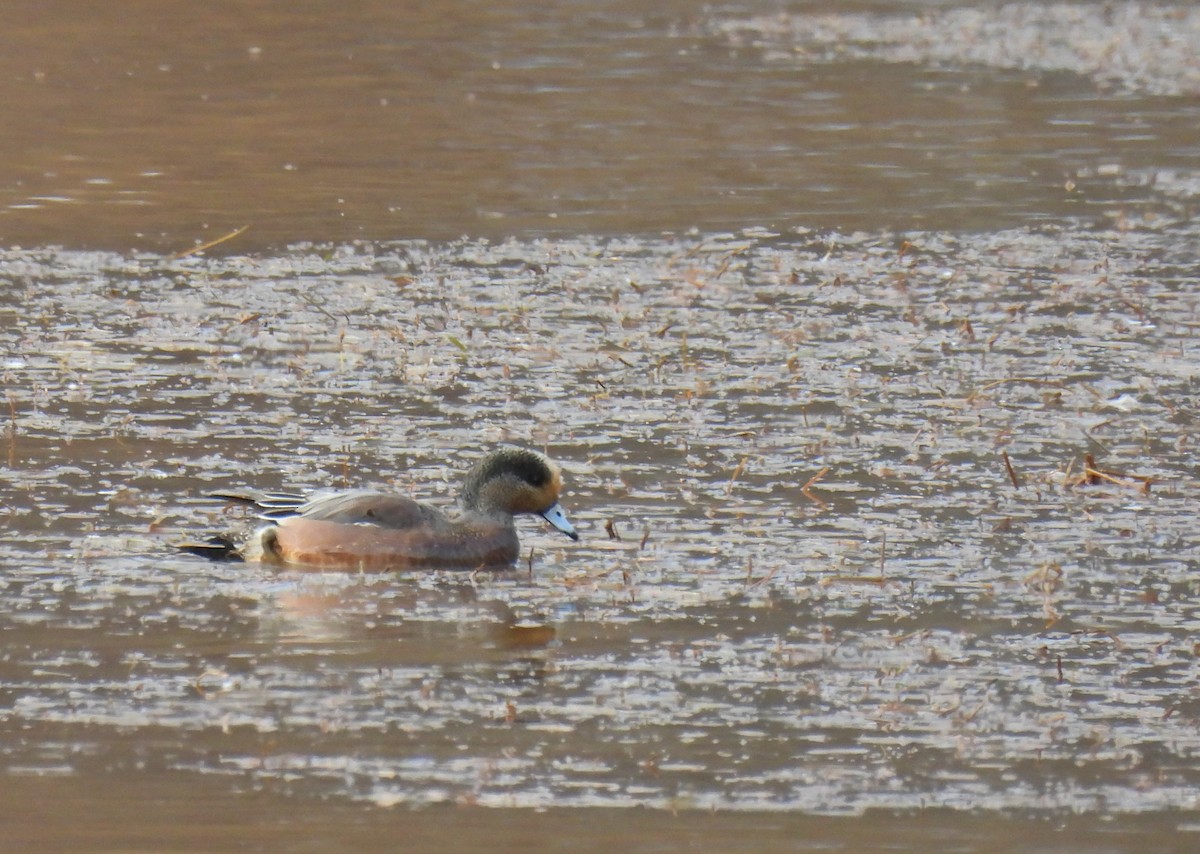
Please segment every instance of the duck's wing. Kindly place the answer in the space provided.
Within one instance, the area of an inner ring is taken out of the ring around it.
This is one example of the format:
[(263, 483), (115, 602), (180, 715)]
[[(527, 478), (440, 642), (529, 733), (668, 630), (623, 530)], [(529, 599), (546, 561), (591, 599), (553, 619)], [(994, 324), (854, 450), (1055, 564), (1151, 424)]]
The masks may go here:
[(239, 492), (224, 491), (207, 494), (209, 498), (233, 502), (251, 507), (258, 511), (261, 519), (277, 519), (295, 515), (311, 499), (307, 496), (290, 493), (264, 493), (252, 491)]
[(253, 493), (218, 493), (211, 496), (249, 505), (260, 511), (260, 517), (277, 522), (292, 517), (328, 521), (341, 524), (355, 524), (374, 525), (391, 529), (406, 529), (421, 526), (437, 528), (446, 523), (445, 517), (437, 509), (404, 496), (365, 490), (304, 496), (282, 493), (257, 494)]
[(297, 514), (307, 519), (317, 519), (346, 524), (370, 524), (392, 529), (403, 529), (421, 526), (438, 527), (445, 523), (445, 517), (436, 509), (405, 496), (371, 491), (353, 491), (316, 496), (299, 508)]

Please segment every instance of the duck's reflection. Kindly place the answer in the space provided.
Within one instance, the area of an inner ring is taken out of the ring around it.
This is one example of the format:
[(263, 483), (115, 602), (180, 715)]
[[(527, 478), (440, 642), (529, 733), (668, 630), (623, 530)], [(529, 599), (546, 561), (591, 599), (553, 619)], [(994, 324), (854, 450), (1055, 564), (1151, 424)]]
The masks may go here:
[(556, 647), (558, 634), (551, 617), (514, 595), (520, 584), (514, 573), (489, 574), (485, 581), (475, 583), (460, 573), (434, 573), (415, 578), (355, 574), (287, 572), (279, 578), (285, 584), (274, 597), (274, 608), (264, 615), (261, 630), (284, 647), (362, 659), (377, 659), (380, 667), (407, 663), (448, 664), (510, 653), (538, 653)]

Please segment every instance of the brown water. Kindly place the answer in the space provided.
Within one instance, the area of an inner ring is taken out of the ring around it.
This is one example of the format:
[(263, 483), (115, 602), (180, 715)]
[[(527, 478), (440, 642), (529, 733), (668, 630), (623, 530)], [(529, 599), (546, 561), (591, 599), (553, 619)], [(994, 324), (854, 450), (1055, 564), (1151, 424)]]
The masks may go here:
[[(162, 3), (89, 9), (28, 4), (3, 34), (4, 186), (0, 260), (0, 331), (6, 399), (0, 541), (0, 825), (16, 850), (162, 850), (447, 849), (1122, 851), (1192, 851), (1198, 822), (1196, 442), (1200, 296), (1195, 293), (1198, 15), (1186, 7), (1081, 4), (927, 9), (887, 3), (805, 8), (608, 5), (279, 8)], [(213, 488), (385, 484), (448, 503), (462, 468), (500, 441), (544, 447), (564, 465), (578, 545), (530, 522), (520, 528), (531, 562), (498, 576), (309, 574), (204, 562), (172, 553), (171, 543), (208, 531), (247, 531), (251, 521), (198, 499)], [(249, 223), (251, 229), (204, 255), (167, 255)]]
[(1019, 4), (977, 13), (931, 3), (839, 3), (837, 15), (821, 14), (826, 4), (798, 4), (814, 13), (784, 20), (771, 2), (704, 8), (692, 2), (349, 4), (180, 3), (62, 4), (10, 2), (0, 48), (0, 144), (0, 242), (175, 251), (249, 225), (234, 250), (261, 249), (293, 241), (652, 233), (693, 228), (990, 229), (1077, 216), (1095, 220), (1127, 202), (1158, 209), (1164, 200), (1148, 186), (1164, 170), (1194, 171), (1197, 157), (1197, 12), (1136, 4)]

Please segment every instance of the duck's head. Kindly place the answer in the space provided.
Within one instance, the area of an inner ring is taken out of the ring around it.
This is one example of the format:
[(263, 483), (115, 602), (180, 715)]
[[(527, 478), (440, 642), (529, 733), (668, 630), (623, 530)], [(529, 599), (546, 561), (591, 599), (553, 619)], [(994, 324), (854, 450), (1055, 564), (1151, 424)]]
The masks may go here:
[(578, 535), (558, 501), (562, 486), (562, 475), (558, 466), (542, 454), (530, 450), (517, 448), (504, 448), (489, 453), (468, 472), (461, 499), (464, 508), (490, 515), (538, 514), (573, 540), (578, 540)]

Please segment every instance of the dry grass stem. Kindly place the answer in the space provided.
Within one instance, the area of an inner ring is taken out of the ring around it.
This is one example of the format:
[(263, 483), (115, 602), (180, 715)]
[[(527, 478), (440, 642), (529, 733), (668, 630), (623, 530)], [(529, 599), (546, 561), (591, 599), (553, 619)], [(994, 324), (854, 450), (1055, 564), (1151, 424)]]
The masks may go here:
[(178, 252), (172, 255), (168, 256), (170, 260), (178, 260), (204, 251), (234, 238), (245, 232), (250, 226), (247, 224), (223, 236), (183, 251)]
[(743, 457), (734, 470), (727, 484), (725, 492), (727, 496), (732, 493), (735, 483), (740, 476), (744, 473), (748, 457)]
[(811, 491), (811, 488), (822, 479), (830, 471), (830, 467), (826, 466), (806, 481), (801, 488), (802, 495), (809, 500), (818, 505), (823, 509), (827, 507), (828, 503)]
[(1020, 488), (1020, 482), (1007, 452), (1002, 452), (1002, 456), (1008, 476), (1014, 488)]

